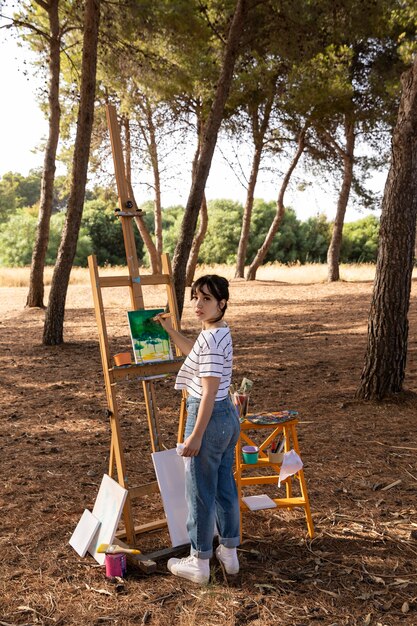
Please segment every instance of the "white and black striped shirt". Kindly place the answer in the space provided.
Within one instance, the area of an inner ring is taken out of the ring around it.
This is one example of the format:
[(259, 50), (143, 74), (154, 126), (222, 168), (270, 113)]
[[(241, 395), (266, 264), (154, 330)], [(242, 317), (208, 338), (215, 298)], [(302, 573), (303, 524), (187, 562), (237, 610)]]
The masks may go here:
[(184, 362), (176, 377), (175, 389), (186, 389), (191, 396), (198, 398), (202, 398), (202, 390), (201, 377), (219, 377), (220, 381), (215, 400), (219, 401), (225, 399), (228, 395), (232, 374), (233, 348), (230, 330), (228, 326), (201, 331), (193, 347)]

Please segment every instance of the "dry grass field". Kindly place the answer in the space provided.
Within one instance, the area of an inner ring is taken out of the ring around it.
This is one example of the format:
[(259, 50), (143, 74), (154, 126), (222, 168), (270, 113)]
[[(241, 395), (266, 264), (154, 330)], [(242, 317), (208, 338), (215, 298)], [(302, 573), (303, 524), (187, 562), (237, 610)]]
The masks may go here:
[[(277, 263), (262, 265), (257, 274), (257, 279), (265, 281), (271, 280), (294, 284), (324, 282), (327, 278), (327, 266), (322, 264), (295, 264), (288, 266)], [(340, 268), (341, 280), (346, 282), (365, 281), (373, 280), (375, 272), (375, 264), (342, 264)], [(29, 267), (15, 268), (0, 268), (0, 287), (27, 287), (29, 283)], [(199, 273), (217, 272), (231, 280), (234, 275), (234, 267), (225, 265), (216, 265), (215, 267), (209, 266), (200, 266)], [(84, 268), (76, 267), (72, 269), (70, 281), (72, 285), (81, 284), (89, 284), (89, 278), (88, 271)], [(46, 267), (44, 279), (45, 285), (50, 285), (52, 279), (53, 267)], [(124, 268), (109, 267), (101, 270), (101, 274), (115, 275)], [(149, 269), (144, 268), (143, 273), (148, 273)]]
[[(74, 270), (68, 293), (64, 345), (51, 347), (42, 346), (43, 309), (25, 309), (28, 269), (0, 270), (1, 397), (0, 446), (2, 477), (0, 497), (1, 519), (0, 625), (90, 626), (143, 624), (166, 626), (260, 626), (276, 624), (283, 626), (392, 626), (417, 624), (416, 515), (417, 460), (417, 290), (413, 281), (410, 315), (409, 352), (404, 392), (377, 404), (354, 399), (363, 363), (374, 266), (342, 267), (342, 282), (327, 284), (325, 266), (289, 266), (266, 266), (259, 272), (257, 281), (232, 280), (228, 320), (233, 332), (235, 352), (234, 381), (239, 382), (244, 375), (255, 382), (250, 404), (255, 411), (291, 408), (299, 411), (298, 433), (316, 532), (314, 540), (309, 540), (302, 510), (267, 510), (244, 514), (239, 576), (227, 577), (213, 559), (210, 584), (205, 588), (169, 575), (162, 559), (155, 574), (147, 575), (130, 566), (125, 580), (107, 580), (103, 569), (90, 557), (80, 558), (67, 543), (85, 507), (92, 510), (102, 475), (108, 471), (110, 436), (97, 333), (87, 270)], [(119, 393), (122, 417), (121, 424), (129, 481), (134, 485), (154, 480), (141, 385), (128, 382)], [(175, 446), (179, 399), (171, 377), (156, 382), (162, 441), (167, 448)], [(126, 325), (127, 293), (111, 289), (106, 297), (111, 353), (130, 348)], [(160, 497), (147, 496), (134, 511), (138, 525), (162, 516)], [(144, 552), (169, 546), (166, 530), (140, 537), (140, 547)], [(187, 303), (183, 318), (183, 329), (191, 338), (199, 332)], [(145, 294), (146, 307), (164, 305), (162, 292), (150, 286)], [(280, 492), (275, 484), (261, 489), (271, 495)], [(214, 268), (232, 279), (233, 268)]]

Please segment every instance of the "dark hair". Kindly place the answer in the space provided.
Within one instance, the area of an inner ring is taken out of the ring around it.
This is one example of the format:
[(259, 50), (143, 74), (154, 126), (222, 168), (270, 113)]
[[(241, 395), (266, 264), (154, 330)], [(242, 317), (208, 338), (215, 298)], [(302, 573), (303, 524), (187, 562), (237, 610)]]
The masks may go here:
[(201, 276), (191, 285), (191, 300), (196, 296), (197, 289), (201, 291), (201, 288), (206, 286), (213, 297), (219, 302), (222, 300), (226, 301), (222, 309), (220, 309), (221, 313), (214, 321), (218, 321), (222, 319), (226, 311), (229, 298), (229, 283), (227, 279), (215, 274)]

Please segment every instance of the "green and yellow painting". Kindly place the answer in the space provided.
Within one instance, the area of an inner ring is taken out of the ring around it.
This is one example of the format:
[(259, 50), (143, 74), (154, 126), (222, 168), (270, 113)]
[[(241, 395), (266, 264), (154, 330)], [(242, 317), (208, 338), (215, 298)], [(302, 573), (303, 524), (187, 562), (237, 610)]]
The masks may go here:
[(172, 351), (168, 333), (162, 327), (159, 323), (152, 319), (159, 313), (164, 312), (164, 309), (153, 309), (151, 310), (142, 310), (128, 311), (128, 318), (135, 360), (136, 364), (142, 364), (159, 361), (172, 360)]

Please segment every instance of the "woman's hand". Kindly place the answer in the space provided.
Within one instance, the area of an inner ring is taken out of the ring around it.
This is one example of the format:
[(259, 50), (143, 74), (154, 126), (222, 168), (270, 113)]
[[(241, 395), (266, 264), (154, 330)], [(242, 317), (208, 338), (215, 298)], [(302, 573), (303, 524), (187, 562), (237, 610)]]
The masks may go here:
[(161, 325), (168, 333), (171, 328), (172, 330), (171, 314), (162, 313), (158, 313), (153, 319), (155, 321), (161, 324)]
[(196, 434), (192, 433), (184, 442), (184, 447), (182, 452), (182, 456), (189, 457), (197, 456), (200, 450), (202, 441), (202, 437)]
[(188, 355), (193, 347), (194, 341), (189, 339), (176, 329), (172, 325), (172, 314), (168, 313), (160, 313), (151, 318), (155, 321), (161, 324), (164, 329), (169, 335), (172, 340), (179, 349), (184, 355)]

